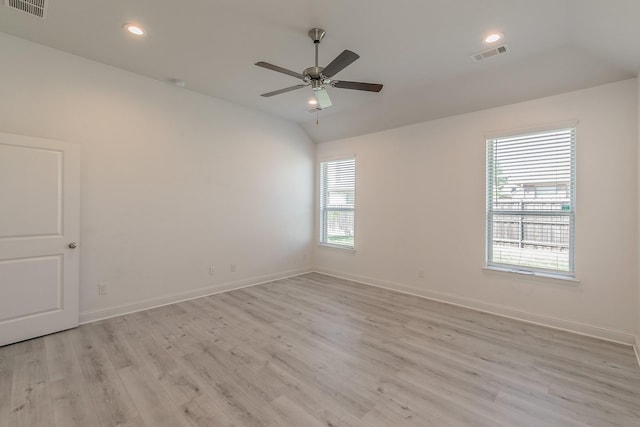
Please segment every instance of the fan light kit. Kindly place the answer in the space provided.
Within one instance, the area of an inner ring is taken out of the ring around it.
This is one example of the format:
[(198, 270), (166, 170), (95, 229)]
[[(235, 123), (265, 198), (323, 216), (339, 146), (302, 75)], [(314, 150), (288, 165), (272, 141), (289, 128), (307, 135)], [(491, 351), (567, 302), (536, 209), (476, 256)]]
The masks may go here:
[(283, 68), (266, 62), (257, 62), (255, 65), (295, 77), (303, 81), (301, 84), (262, 94), (263, 97), (269, 97), (309, 86), (313, 89), (316, 103), (308, 102), (312, 105), (316, 105), (318, 110), (326, 108), (332, 105), (329, 95), (324, 86), (330, 85), (335, 88), (356, 90), (374, 92), (380, 92), (383, 86), (382, 84), (367, 83), (336, 80), (332, 79), (335, 75), (359, 58), (359, 55), (349, 50), (345, 50), (334, 59), (330, 64), (325, 67), (318, 66), (318, 48), (321, 40), (327, 34), (324, 30), (317, 28), (309, 30), (308, 34), (315, 44), (315, 66), (307, 68), (300, 73)]

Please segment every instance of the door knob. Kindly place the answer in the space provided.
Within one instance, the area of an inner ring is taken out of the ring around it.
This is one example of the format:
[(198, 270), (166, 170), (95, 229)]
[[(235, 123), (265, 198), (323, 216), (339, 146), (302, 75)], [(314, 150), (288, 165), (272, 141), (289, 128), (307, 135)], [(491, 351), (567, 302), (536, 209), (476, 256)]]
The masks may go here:
[(74, 249), (79, 245), (75, 242), (72, 242), (68, 244), (68, 247), (72, 249)]

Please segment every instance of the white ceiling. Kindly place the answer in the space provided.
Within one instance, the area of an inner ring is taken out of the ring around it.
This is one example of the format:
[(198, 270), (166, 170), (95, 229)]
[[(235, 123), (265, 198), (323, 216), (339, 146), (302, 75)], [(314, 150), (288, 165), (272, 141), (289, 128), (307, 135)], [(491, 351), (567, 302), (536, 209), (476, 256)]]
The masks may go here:
[[(0, 31), (159, 80), (184, 79), (188, 89), (235, 102), (299, 123), (315, 141), (326, 141), (482, 109), (634, 77), (640, 72), (640, 0), (268, 0), (50, 0), (45, 21), (0, 5)], [(298, 84), (297, 79), (252, 65), (262, 60), (299, 72), (314, 64), (314, 49), (306, 31), (316, 26), (328, 31), (320, 46), (320, 65), (326, 65), (345, 48), (357, 52), (361, 58), (336, 76), (340, 79), (385, 84), (381, 94), (328, 88), (334, 106), (319, 113), (320, 125), (316, 125), (316, 114), (307, 112), (310, 87), (265, 99), (258, 94)], [(503, 31), (510, 53), (474, 64), (469, 55), (484, 49), (481, 36), (492, 30)], [(143, 38), (133, 38), (122, 29), (125, 22), (139, 22), (147, 32)]]

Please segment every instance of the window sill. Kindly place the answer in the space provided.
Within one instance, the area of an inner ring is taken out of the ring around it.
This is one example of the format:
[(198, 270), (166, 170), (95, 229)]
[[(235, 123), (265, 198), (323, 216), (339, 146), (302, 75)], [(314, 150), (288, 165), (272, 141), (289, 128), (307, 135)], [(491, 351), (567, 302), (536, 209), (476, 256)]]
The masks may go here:
[(581, 282), (575, 277), (557, 274), (541, 272), (532, 271), (528, 270), (519, 270), (515, 268), (500, 267), (494, 266), (486, 266), (481, 268), (486, 271), (493, 271), (510, 274), (514, 274), (531, 277), (550, 279), (557, 280), (565, 282), (570, 282), (567, 284), (577, 284)]
[(337, 245), (327, 244), (323, 243), (319, 243), (317, 247), (332, 249), (336, 249), (336, 250), (355, 254), (356, 252), (355, 248)]

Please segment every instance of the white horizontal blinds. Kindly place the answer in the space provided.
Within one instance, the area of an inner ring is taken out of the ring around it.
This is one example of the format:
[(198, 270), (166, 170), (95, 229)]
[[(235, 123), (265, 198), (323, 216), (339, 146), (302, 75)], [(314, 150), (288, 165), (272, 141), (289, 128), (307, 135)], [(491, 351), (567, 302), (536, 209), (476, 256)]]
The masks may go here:
[(355, 158), (341, 160), (321, 162), (321, 198), (320, 202), (321, 208), (321, 243), (354, 248), (354, 219), (355, 197)]
[(487, 260), (489, 265), (508, 266), (530, 270), (551, 272), (571, 275), (574, 270), (573, 254), (575, 193), (575, 129), (570, 128), (488, 140), (487, 225), (488, 237)]

